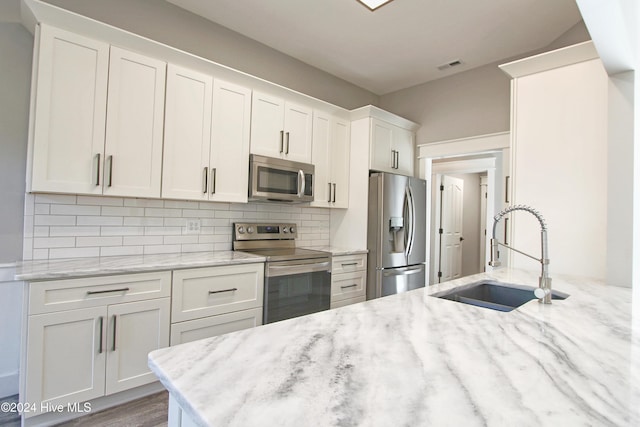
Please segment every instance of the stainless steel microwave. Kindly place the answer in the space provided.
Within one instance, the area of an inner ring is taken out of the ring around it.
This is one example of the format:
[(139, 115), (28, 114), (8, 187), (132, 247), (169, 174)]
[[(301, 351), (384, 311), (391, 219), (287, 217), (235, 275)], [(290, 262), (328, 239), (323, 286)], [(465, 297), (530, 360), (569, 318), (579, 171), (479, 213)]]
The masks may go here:
[(268, 157), (252, 154), (250, 158), (249, 189), (249, 200), (254, 201), (311, 202), (314, 196), (313, 190), (315, 166), (311, 164), (296, 162), (288, 160)]

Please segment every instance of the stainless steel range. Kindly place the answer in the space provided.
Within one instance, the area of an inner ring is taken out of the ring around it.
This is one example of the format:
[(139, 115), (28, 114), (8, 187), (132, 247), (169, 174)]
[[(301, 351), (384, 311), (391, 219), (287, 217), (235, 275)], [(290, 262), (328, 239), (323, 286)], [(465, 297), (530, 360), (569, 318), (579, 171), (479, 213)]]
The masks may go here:
[(233, 223), (233, 249), (266, 257), (263, 317), (264, 324), (330, 309), (331, 278), (331, 261), (330, 254), (321, 251), (297, 248), (295, 242), (297, 235), (297, 225), (290, 223)]

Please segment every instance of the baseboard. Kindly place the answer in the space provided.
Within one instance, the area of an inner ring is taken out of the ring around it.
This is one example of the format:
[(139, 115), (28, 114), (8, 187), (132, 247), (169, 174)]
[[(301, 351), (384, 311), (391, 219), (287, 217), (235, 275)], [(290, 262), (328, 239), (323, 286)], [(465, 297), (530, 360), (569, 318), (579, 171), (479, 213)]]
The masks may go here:
[(18, 394), (19, 388), (19, 372), (13, 373), (0, 375), (0, 398), (11, 396)]

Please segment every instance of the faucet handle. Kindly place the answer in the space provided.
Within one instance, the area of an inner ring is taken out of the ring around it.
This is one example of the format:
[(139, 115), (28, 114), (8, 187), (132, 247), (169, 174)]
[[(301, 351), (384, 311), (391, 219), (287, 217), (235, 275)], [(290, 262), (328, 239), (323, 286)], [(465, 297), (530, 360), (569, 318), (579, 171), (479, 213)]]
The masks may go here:
[(542, 299), (551, 292), (549, 289), (537, 288), (534, 291), (535, 298)]

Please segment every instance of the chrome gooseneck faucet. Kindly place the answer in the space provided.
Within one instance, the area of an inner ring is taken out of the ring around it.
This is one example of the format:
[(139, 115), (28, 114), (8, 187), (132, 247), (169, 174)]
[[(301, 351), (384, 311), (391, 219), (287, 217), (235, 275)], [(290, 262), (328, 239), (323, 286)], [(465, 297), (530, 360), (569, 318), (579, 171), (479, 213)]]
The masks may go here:
[[(541, 263), (541, 275), (539, 279), (539, 286), (534, 293), (541, 303), (547, 304), (551, 304), (552, 294), (551, 279), (548, 274), (548, 267), (549, 261), (548, 257), (547, 236), (547, 228), (545, 220), (539, 212), (531, 207), (524, 205), (515, 205), (506, 208), (494, 216), (493, 232), (491, 242), (491, 252), (489, 265), (495, 267), (502, 265), (498, 259), (498, 247), (501, 246), (519, 253), (535, 260)], [(540, 259), (516, 249), (510, 246), (499, 242), (496, 238), (496, 231), (497, 225), (501, 218), (510, 212), (519, 210), (528, 212), (535, 216), (539, 222), (541, 227), (541, 257)]]

